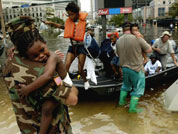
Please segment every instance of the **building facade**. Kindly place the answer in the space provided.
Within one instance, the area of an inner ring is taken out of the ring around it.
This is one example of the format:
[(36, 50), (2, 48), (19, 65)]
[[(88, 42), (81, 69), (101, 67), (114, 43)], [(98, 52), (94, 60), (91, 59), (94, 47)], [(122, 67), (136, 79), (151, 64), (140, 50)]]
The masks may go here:
[(150, 9), (151, 13), (150, 11), (150, 17), (153, 18), (161, 17), (166, 16), (168, 15), (169, 9), (171, 6), (175, 1), (176, 0), (152, 0), (154, 1), (150, 2)]
[[(45, 19), (49, 17), (52, 16), (58, 17), (64, 20), (64, 22), (67, 18), (65, 8), (68, 3), (64, 3), (48, 4), (44, 4), (45, 3), (54, 2), (60, 0), (2, 0), (3, 13), (5, 22), (7, 22), (12, 19), (18, 16), (25, 15), (30, 16), (35, 19), (35, 22), (37, 26), (39, 26), (41, 22), (41, 20), (47, 20)], [(78, 2), (78, 3), (80, 7), (80, 2)], [(43, 4), (45, 5), (37, 5), (39, 4)]]
[(149, 5), (150, 6), (146, 6), (139, 8), (133, 10), (133, 18), (136, 19), (141, 18), (143, 21), (145, 23), (147, 19), (154, 19), (162, 17), (164, 17), (168, 16), (169, 10), (173, 3), (177, 1), (175, 0), (154, 0), (150, 2)]

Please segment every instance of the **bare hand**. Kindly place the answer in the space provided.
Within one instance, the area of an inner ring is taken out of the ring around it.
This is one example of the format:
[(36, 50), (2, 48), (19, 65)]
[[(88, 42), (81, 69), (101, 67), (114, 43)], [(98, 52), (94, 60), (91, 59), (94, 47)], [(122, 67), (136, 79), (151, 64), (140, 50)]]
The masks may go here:
[(24, 84), (19, 84), (18, 86), (21, 88), (17, 89), (18, 92), (21, 99), (24, 98), (29, 95), (30, 92), (29, 91), (27, 88), (28, 87)]
[(41, 21), (44, 23), (48, 25), (51, 25), (53, 23), (50, 21)]
[(14, 55), (14, 53), (15, 47), (11, 47), (13, 48), (8, 49), (6, 53), (9, 60), (13, 60), (12, 59)]
[(64, 59), (64, 55), (60, 50), (56, 50), (55, 53), (63, 60)]
[(139, 32), (134, 32), (134, 35), (138, 38), (144, 38), (144, 36)]
[(178, 63), (176, 62), (175, 61), (175, 65), (178, 66)]
[(155, 50), (159, 53), (161, 53), (161, 52), (160, 48), (156, 48)]

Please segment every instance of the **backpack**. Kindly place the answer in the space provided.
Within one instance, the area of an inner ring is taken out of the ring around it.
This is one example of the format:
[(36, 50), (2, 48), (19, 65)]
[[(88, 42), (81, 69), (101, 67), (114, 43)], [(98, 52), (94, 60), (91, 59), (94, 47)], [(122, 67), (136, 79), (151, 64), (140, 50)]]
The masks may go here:
[(111, 63), (110, 63), (113, 58), (115, 55), (114, 51), (111, 46), (111, 41), (109, 39), (105, 39), (101, 44), (100, 48), (100, 52), (99, 59), (103, 62), (105, 73), (106, 71), (106, 76), (108, 77), (112, 77), (112, 76), (114, 73), (111, 66)]
[(84, 42), (85, 50), (87, 54), (90, 58), (97, 58), (100, 54), (100, 49), (95, 39), (90, 36), (92, 35), (87, 34), (89, 35), (85, 34)]
[(105, 39), (102, 43), (101, 41), (100, 52), (101, 50), (100, 55), (99, 57), (102, 62), (107, 62), (105, 61), (110, 62), (115, 55), (113, 48), (111, 46), (111, 41), (109, 39)]

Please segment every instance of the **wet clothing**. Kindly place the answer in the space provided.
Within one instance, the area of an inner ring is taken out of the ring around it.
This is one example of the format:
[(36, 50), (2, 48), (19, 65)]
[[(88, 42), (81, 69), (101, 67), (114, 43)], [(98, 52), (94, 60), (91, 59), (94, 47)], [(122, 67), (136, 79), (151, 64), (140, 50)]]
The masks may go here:
[(85, 54), (86, 56), (86, 54), (85, 50), (84, 45), (80, 45), (76, 44), (77, 45), (69, 46), (68, 51), (68, 52), (73, 54), (77, 56), (81, 54)]
[(167, 42), (163, 43), (161, 38), (158, 38), (158, 40), (157, 38), (152, 46), (154, 48), (159, 48), (160, 49), (160, 53), (156, 52), (154, 53), (158, 56), (157, 57), (161, 62), (163, 69), (166, 69), (167, 60), (167, 56), (169, 56), (166, 54), (170, 54), (174, 53), (173, 47), (172, 46), (169, 40)]
[(122, 68), (123, 76), (123, 83), (121, 89), (123, 91), (127, 91), (127, 92), (132, 90), (133, 87), (133, 91), (129, 94), (132, 96), (135, 96), (140, 97), (144, 94), (145, 86), (145, 75), (143, 71), (141, 70), (138, 72), (135, 71), (126, 67), (124, 67)]
[(54, 134), (70, 134), (72, 133), (71, 129), (69, 116), (67, 107), (63, 104), (64, 99), (66, 99), (71, 91), (71, 87), (68, 85), (64, 83), (60, 86), (59, 87), (55, 84), (53, 80), (52, 80), (40, 89), (33, 92), (27, 97), (23, 100), (19, 98), (19, 96), (17, 92), (19, 82), (20, 83), (29, 84), (42, 74), (43, 74), (45, 65), (43, 63), (31, 61), (21, 57), (18, 54), (18, 52), (15, 52), (15, 54), (12, 60), (7, 61), (7, 62), (3, 70), (3, 76), (8, 89), (14, 112), (15, 113), (18, 126), (19, 127), (22, 134), (37, 134), (39, 130), (40, 126), (41, 114), (41, 110), (43, 102), (48, 99), (52, 99), (58, 102), (58, 105), (55, 110), (55, 114), (49, 129), (49, 134), (53, 133)]
[(120, 60), (120, 66), (122, 66), (123, 78), (123, 84), (121, 88), (122, 91), (131, 91), (133, 87), (133, 91), (131, 92), (131, 96), (135, 96), (139, 97), (143, 95), (144, 94), (145, 86), (145, 75), (143, 71), (143, 59), (142, 52), (148, 50), (150, 47), (144, 39), (140, 38), (136, 38), (134, 35), (130, 34), (124, 34), (124, 35), (120, 37), (116, 43), (116, 51), (119, 56)]
[(134, 35), (130, 34), (125, 34), (119, 38), (116, 43), (116, 51), (118, 55), (120, 58), (120, 66), (125, 67), (127, 67), (138, 72), (141, 70), (143, 70), (143, 59), (142, 52), (144, 52), (150, 47), (149, 45), (144, 39), (140, 38), (136, 38)]

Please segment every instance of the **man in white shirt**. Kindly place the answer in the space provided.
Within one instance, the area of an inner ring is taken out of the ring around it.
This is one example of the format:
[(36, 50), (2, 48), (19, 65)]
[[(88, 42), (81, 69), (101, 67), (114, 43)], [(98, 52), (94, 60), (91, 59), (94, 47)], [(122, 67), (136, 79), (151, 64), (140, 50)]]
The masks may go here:
[(153, 53), (150, 57), (150, 59), (147, 63), (144, 68), (145, 70), (145, 74), (148, 75), (152, 75), (156, 73), (160, 73), (158, 72), (162, 71), (162, 66), (159, 60), (157, 60), (155, 55)]

